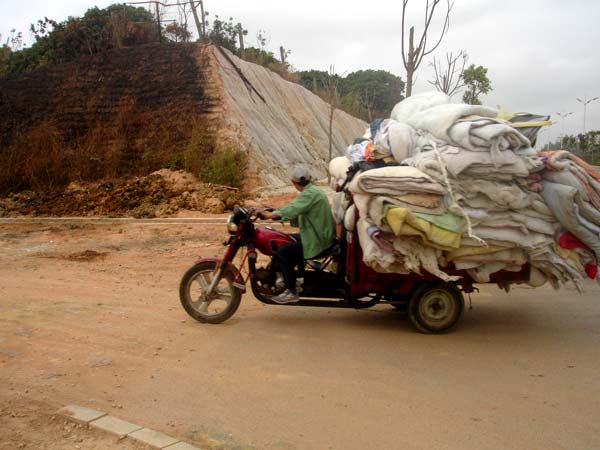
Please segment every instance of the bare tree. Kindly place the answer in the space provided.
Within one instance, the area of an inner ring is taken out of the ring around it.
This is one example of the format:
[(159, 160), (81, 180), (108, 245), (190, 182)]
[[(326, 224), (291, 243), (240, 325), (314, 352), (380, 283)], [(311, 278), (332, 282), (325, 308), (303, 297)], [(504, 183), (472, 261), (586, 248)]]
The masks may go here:
[(205, 12), (203, 1), (204, 0), (198, 0), (198, 1), (200, 8), (202, 20), (202, 38), (205, 39), (206, 37), (206, 17), (208, 14), (208, 12)]
[[(4, 46), (9, 48), (13, 51), (20, 51), (23, 47), (23, 41), (22, 32), (16, 32), (16, 29), (10, 29), (10, 36), (5, 40)], [(0, 44), (2, 44), (2, 35), (0, 32)]]
[(236, 25), (236, 29), (238, 33), (239, 46), (240, 54), (243, 58), (244, 56), (245, 49), (244, 42), (244, 37), (243, 39), (244, 34), (247, 34), (247, 30), (244, 30), (242, 25), (243, 24), (239, 23)]
[[(339, 77), (335, 75), (334, 65), (330, 65), (329, 75), (325, 87), (326, 89), (328, 102), (330, 106), (329, 113), (328, 143), (328, 152), (329, 162), (332, 158), (333, 136), (333, 123), (334, 113), (339, 102), (339, 96), (337, 88)], [(328, 177), (328, 182), (331, 183), (331, 175), (329, 172)]]
[(427, 47), (427, 38), (431, 24), (436, 8), (442, 0), (427, 0), (426, 3), (424, 19), (424, 27), (421, 36), (418, 41), (418, 45), (415, 48), (414, 41), (414, 26), (410, 26), (408, 37), (408, 53), (405, 49), (406, 33), (406, 12), (409, 0), (403, 0), (401, 29), (402, 33), (401, 46), (403, 62), (407, 74), (406, 89), (406, 97), (410, 96), (412, 92), (413, 78), (415, 73), (422, 61), (423, 57), (433, 52), (440, 44), (444, 35), (448, 31), (450, 14), (453, 4), (449, 0), (445, 0), (447, 6), (443, 26), (437, 42), (430, 48)]
[(455, 57), (452, 52), (446, 53), (446, 65), (442, 67), (442, 61), (435, 58), (430, 65), (434, 70), (434, 80), (428, 82), (438, 89), (437, 90), (442, 92), (449, 96), (451, 96), (458, 90), (464, 86), (464, 79), (463, 74), (468, 57), (465, 51), (460, 51)]
[(179, 20), (178, 21), (184, 29), (188, 30), (188, 23), (191, 12), (188, 8), (190, 4), (182, 3), (177, 3), (178, 9), (178, 16)]
[(369, 91), (369, 88), (366, 88), (364, 92), (364, 103), (363, 103), (366, 109), (369, 124), (373, 121), (374, 105), (374, 97), (373, 93)]
[(268, 35), (265, 30), (259, 29), (257, 33), (256, 32), (256, 37), (259, 47), (261, 51), (265, 51), (266, 46), (268, 45), (270, 41), (270, 37)]

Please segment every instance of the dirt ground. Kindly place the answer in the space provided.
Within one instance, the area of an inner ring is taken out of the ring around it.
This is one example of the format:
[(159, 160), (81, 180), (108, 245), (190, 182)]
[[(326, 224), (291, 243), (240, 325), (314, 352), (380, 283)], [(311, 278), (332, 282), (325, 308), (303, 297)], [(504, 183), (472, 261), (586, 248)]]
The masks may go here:
[(360, 311), (261, 305), (247, 293), (236, 315), (221, 325), (200, 325), (185, 314), (178, 301), (178, 280), (198, 256), (220, 255), (225, 225), (121, 223), (115, 224), (54, 223), (28, 224), (0, 224), (0, 450), (144, 449), (137, 444), (65, 422), (53, 413), (68, 403), (103, 410), (119, 418), (158, 430), (206, 449), (304, 450), (421, 449), (539, 449), (600, 450), (600, 286), (590, 282), (581, 296), (570, 286), (557, 291), (544, 287), (536, 290), (520, 288), (506, 294), (493, 286), (481, 286), (481, 292), (472, 296), (473, 306), (452, 333), (435, 337), (414, 332), (406, 316), (387, 306)]

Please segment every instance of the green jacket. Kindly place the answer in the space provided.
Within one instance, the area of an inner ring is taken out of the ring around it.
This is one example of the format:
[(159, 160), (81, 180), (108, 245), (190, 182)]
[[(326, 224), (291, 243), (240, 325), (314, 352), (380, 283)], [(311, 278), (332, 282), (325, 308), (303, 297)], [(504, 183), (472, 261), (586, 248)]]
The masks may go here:
[(305, 259), (309, 259), (319, 254), (332, 245), (335, 235), (335, 227), (331, 209), (327, 198), (323, 191), (310, 182), (300, 193), (295, 199), (286, 205), (274, 211), (285, 220), (289, 220), (298, 224), (300, 231), (302, 246)]

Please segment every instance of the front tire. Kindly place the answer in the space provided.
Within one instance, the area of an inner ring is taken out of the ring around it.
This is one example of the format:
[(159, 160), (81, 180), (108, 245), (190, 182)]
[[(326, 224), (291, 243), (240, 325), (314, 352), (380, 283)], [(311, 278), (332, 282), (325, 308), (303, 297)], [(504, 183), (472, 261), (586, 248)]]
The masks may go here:
[(179, 292), (181, 304), (187, 313), (196, 320), (203, 323), (218, 324), (230, 318), (238, 309), (241, 299), (241, 291), (233, 286), (234, 275), (230, 272), (224, 273), (210, 295), (206, 297), (206, 292), (215, 275), (217, 267), (217, 262), (211, 261), (203, 261), (190, 268), (184, 275), (181, 281)]
[(408, 312), (411, 322), (416, 329), (422, 333), (433, 334), (448, 332), (458, 321), (462, 315), (464, 308), (464, 301), (462, 293), (454, 284), (450, 283), (439, 282), (437, 283), (425, 283), (417, 288), (411, 297), (408, 308)]

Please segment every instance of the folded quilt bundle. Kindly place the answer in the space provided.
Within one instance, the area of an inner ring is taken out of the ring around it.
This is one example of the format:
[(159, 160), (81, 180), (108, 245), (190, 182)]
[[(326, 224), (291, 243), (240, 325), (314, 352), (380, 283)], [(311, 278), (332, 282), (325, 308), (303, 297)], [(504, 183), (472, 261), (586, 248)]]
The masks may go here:
[[(502, 271), (521, 271), (525, 263), (530, 265), (529, 285), (536, 287), (548, 282), (556, 288), (569, 280), (577, 285), (585, 276), (598, 279), (597, 266), (600, 259), (600, 173), (576, 156), (566, 151), (536, 152), (528, 139), (509, 123), (497, 117), (499, 111), (484, 106), (452, 104), (447, 96), (437, 93), (410, 97), (397, 105), (390, 118), (379, 122), (377, 127), (371, 129), (372, 146), (368, 156), (385, 159), (392, 155), (397, 165), (362, 166), (345, 186), (347, 202), (336, 201), (338, 214), (348, 230), (357, 229), (365, 263), (377, 271), (397, 273), (422, 273), (426, 271), (446, 281), (458, 280), (460, 276), (448, 274), (450, 270), (462, 271), (477, 282), (489, 282), (495, 273)], [(330, 172), (339, 185), (352, 171), (350, 158), (342, 157), (331, 161)], [(566, 233), (579, 243), (574, 249), (561, 246), (558, 239)]]

